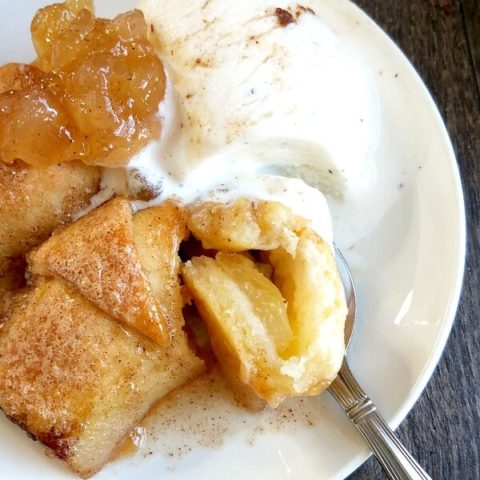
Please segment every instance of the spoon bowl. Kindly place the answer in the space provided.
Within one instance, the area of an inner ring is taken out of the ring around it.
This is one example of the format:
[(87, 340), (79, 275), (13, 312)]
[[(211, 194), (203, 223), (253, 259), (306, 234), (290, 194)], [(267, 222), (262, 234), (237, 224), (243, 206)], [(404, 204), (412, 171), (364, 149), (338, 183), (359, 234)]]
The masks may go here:
[[(359, 385), (350, 370), (345, 356), (337, 378), (330, 384), (329, 391), (336, 400), (364, 438), (382, 466), (388, 478), (395, 480), (432, 480), (429, 476), (416, 461), (406, 449), (377, 410), (376, 406)], [(348, 311), (345, 326), (345, 344), (347, 348), (353, 333), (356, 316), (356, 295), (353, 278), (347, 263), (341, 251), (335, 246), (335, 255), (338, 271), (343, 285)]]
[(334, 248), (335, 256), (338, 271), (341, 278), (348, 310), (344, 331), (345, 345), (347, 349), (354, 329), (356, 314), (356, 292), (352, 276), (345, 258), (339, 248), (335, 244)]

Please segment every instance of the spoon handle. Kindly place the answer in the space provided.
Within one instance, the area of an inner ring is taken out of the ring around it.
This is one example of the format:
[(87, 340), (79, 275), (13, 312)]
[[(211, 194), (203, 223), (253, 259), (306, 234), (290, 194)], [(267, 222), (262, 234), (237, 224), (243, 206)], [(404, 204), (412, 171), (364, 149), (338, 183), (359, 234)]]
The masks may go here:
[(375, 405), (362, 389), (351, 372), (345, 359), (338, 376), (330, 385), (329, 390), (355, 425), (369, 445), (389, 478), (393, 480), (431, 480), (431, 477), (427, 474), (406, 449), (378, 412)]

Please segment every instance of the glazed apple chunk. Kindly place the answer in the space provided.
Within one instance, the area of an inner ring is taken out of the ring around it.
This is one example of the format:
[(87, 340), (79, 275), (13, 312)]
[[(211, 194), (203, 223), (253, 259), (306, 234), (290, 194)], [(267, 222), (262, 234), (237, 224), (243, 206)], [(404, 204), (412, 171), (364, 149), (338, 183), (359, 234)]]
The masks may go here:
[[(307, 221), (291, 213), (289, 209), (276, 202), (253, 201), (243, 198), (229, 204), (207, 202), (188, 208), (188, 226), (198, 240), (202, 241), (203, 247), (218, 250), (214, 259), (206, 256), (194, 257), (183, 266), (183, 278), (207, 327), (215, 353), (224, 372), (241, 398), (247, 398), (251, 391), (274, 407), (287, 397), (318, 394), (326, 388), (338, 373), (344, 353), (344, 327), (347, 309), (339, 276), (331, 249), (310, 227)], [(261, 250), (256, 253), (257, 262), (244, 252)]]
[(141, 11), (135, 10), (122, 14), (111, 20), (94, 17), (92, 0), (68, 0), (64, 3), (52, 4), (38, 10), (31, 24), (32, 42), (38, 56), (33, 64), (8, 64), (0, 68), (0, 159), (7, 164), (19, 159), (32, 166), (41, 167), (77, 160), (84, 163), (111, 167), (122, 166), (160, 134), (161, 124), (158, 114), (159, 105), (164, 97), (166, 80), (163, 65), (147, 38), (147, 25)]

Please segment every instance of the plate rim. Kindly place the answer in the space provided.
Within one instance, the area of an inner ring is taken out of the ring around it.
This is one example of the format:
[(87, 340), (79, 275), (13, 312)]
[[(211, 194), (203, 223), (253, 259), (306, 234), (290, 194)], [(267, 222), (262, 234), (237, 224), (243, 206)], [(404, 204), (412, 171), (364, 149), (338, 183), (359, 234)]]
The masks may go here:
[[(435, 370), (444, 351), (458, 312), (464, 280), (465, 266), (467, 247), (467, 224), (464, 189), (462, 184), (460, 170), (452, 143), (445, 122), (435, 101), (420, 74), (402, 50), (382, 27), (359, 6), (351, 0), (344, 0), (342, 5), (340, 1), (337, 7), (350, 9), (357, 18), (364, 21), (380, 35), (387, 48), (392, 52), (409, 74), (419, 92), (425, 100), (431, 119), (439, 128), (439, 134), (446, 160), (448, 159), (448, 169), (451, 174), (450, 182), (454, 193), (456, 220), (458, 224), (455, 234), (456, 247), (455, 252), (455, 276), (452, 275), (452, 287), (449, 291), (449, 301), (447, 307), (443, 312), (443, 318), (440, 323), (434, 344), (430, 352), (428, 359), (424, 364), (422, 372), (417, 378), (412, 388), (388, 422), (395, 429), (403, 421), (423, 393)], [(336, 473), (334, 479), (344, 479), (358, 468), (370, 457), (371, 453), (360, 452), (343, 465)]]
[[(447, 126), (438, 106), (425, 82), (417, 69), (400, 47), (386, 31), (374, 19), (352, 0), (344, 0), (345, 6), (353, 10), (357, 16), (366, 22), (382, 36), (389, 49), (393, 50), (397, 57), (408, 71), (426, 101), (433, 120), (439, 128), (441, 139), (452, 175), (451, 180), (455, 193), (456, 208), (458, 225), (456, 241), (458, 248), (455, 252), (457, 258), (455, 275), (450, 292), (450, 297), (447, 307), (443, 313), (443, 318), (435, 342), (421, 374), (400, 407), (387, 422), (392, 429), (396, 430), (405, 419), (422, 395), (441, 359), (458, 313), (465, 277), (465, 268), (467, 252), (467, 225), (465, 197), (459, 166), (451, 138)], [(365, 454), (360, 453), (343, 467), (337, 476), (343, 480), (353, 473), (371, 457), (373, 452)]]

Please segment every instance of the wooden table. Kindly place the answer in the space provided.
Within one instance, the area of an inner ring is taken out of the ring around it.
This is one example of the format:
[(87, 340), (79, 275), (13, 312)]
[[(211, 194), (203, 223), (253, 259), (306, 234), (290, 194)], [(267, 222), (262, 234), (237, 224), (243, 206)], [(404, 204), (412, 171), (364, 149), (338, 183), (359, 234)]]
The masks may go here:
[[(467, 210), (468, 242), (465, 283), (457, 317), (443, 357), (425, 391), (397, 432), (404, 443), (435, 480), (480, 480), (480, 241), (480, 0), (353, 0), (365, 11), (393, 38), (418, 70), (431, 92), (445, 120), (453, 142), (462, 176)], [(351, 476), (349, 480), (372, 480), (385, 478), (375, 459), (371, 458)]]

